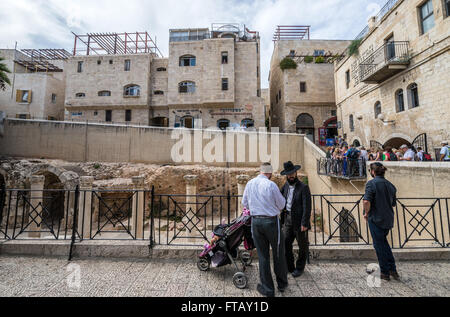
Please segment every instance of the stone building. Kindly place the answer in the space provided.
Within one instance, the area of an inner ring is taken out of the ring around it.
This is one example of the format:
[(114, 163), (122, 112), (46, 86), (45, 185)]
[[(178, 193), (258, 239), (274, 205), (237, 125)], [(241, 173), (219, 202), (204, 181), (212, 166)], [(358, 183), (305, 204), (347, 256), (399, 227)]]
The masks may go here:
[(12, 85), (6, 85), (6, 91), (0, 90), (0, 112), (3, 112), (3, 116), (15, 118), (30, 119), (59, 120), (64, 120), (65, 78), (64, 70), (65, 68), (66, 60), (69, 55), (68, 51), (62, 50), (44, 49), (40, 50), (28, 49), (19, 51), (14, 49), (1, 49), (0, 54), (5, 60), (3, 61), (11, 72), (8, 76)]
[[(145, 37), (139, 33), (125, 36), (118, 34), (89, 34), (75, 38), (87, 47), (81, 51), (75, 45), (75, 56), (68, 61), (67, 78), (66, 118), (70, 120), (86, 120), (98, 122), (128, 123), (167, 127), (177, 127), (196, 128), (217, 127), (223, 129), (229, 127), (265, 127), (264, 102), (261, 97), (260, 76), (260, 41), (258, 33), (236, 24), (213, 24), (211, 29), (184, 29), (170, 30), (169, 57), (163, 58), (158, 49), (147, 33)], [(124, 49), (124, 44), (128, 44), (128, 48)]]
[[(271, 61), (270, 72), (270, 93), (271, 127), (279, 127), (281, 132), (299, 133), (307, 135), (311, 141), (325, 145), (326, 138), (336, 136), (336, 112), (334, 78), (334, 68), (333, 61), (350, 43), (350, 41), (334, 40), (309, 40), (309, 27), (285, 27), (279, 26), (275, 34), (274, 41), (274, 49)], [(296, 68), (281, 69), (280, 62), (286, 58), (292, 60), (297, 64)]]
[(338, 116), (340, 124), (340, 134), (345, 135), (349, 142), (373, 147), (390, 146), (397, 148), (403, 144), (427, 147), (430, 153), (439, 148), (441, 140), (450, 139), (450, 74), (450, 56), (449, 52), (450, 42), (450, 1), (432, 0), (398, 0), (388, 2), (379, 14), (369, 20), (369, 24), (355, 40), (354, 45), (359, 47), (357, 52), (344, 58), (336, 63), (335, 75)]

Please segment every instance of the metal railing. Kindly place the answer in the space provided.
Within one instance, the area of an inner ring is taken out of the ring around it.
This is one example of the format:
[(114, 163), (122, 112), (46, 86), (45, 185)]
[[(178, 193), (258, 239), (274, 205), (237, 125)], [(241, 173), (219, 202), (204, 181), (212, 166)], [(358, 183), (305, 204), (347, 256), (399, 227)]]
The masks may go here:
[(393, 41), (386, 43), (380, 47), (371, 54), (364, 60), (359, 64), (359, 73), (360, 81), (362, 81), (369, 76), (373, 74), (385, 66), (389, 64), (402, 64), (409, 63), (410, 58), (409, 51), (409, 41)]
[[(389, 0), (378, 13), (375, 17), (376, 17), (375, 23), (381, 21), (386, 14), (396, 5), (399, 0)], [(369, 30), (369, 26), (366, 26), (358, 35), (355, 39), (355, 40), (359, 40), (363, 38), (368, 34)]]
[(317, 161), (317, 171), (318, 175), (328, 176), (336, 178), (349, 179), (366, 179), (367, 177), (366, 161), (362, 158), (356, 159), (342, 158), (344, 159), (332, 159), (322, 158)]
[[(241, 214), (240, 196), (229, 193), (222, 195), (192, 195), (156, 194), (153, 188), (149, 190), (80, 190), (77, 186), (76, 190), (52, 190), (36, 191), (21, 189), (0, 189), (0, 235), (0, 240), (62, 240), (71, 241), (71, 247), (84, 240), (115, 240), (148, 241), (149, 247), (156, 245), (187, 246), (201, 246), (212, 238), (212, 233), (215, 227), (223, 223), (228, 224)], [(449, 198), (428, 198), (398, 198), (395, 210), (395, 223), (389, 239), (393, 248), (447, 248), (450, 244)], [(311, 216), (312, 228), (309, 234), (310, 245), (319, 246), (372, 245), (368, 227), (363, 215), (363, 195), (313, 195)]]

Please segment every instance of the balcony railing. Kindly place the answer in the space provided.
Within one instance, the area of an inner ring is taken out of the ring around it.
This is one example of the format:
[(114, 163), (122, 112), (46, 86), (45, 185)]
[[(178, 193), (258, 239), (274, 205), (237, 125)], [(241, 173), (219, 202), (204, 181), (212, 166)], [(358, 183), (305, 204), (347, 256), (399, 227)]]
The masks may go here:
[(386, 43), (371, 54), (359, 65), (359, 74), (361, 82), (372, 83), (380, 83), (391, 77), (397, 73), (407, 68), (410, 62), (409, 42), (405, 41), (393, 41)]
[(367, 177), (366, 161), (362, 158), (358, 159), (350, 159), (346, 158), (342, 159), (330, 159), (322, 158), (317, 161), (317, 173), (320, 175), (343, 179), (353, 180), (360, 179), (366, 179)]

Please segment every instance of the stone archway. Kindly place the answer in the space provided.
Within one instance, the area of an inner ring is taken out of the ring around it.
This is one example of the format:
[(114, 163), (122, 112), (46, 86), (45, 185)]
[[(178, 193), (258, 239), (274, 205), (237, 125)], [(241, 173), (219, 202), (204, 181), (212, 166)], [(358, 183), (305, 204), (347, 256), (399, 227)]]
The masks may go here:
[(79, 183), (79, 175), (74, 172), (68, 171), (64, 169), (50, 165), (46, 165), (40, 166), (33, 173), (33, 175), (40, 175), (45, 176), (43, 196), (43, 203), (48, 211), (44, 218), (46, 225), (60, 225), (62, 229), (67, 224), (68, 229), (72, 227), (72, 223), (74, 211), (75, 188)]
[(401, 146), (407, 144), (405, 145), (411, 146), (411, 143), (405, 139), (404, 138), (396, 137), (389, 140), (384, 144), (384, 148), (389, 147), (391, 147), (395, 149), (399, 149)]

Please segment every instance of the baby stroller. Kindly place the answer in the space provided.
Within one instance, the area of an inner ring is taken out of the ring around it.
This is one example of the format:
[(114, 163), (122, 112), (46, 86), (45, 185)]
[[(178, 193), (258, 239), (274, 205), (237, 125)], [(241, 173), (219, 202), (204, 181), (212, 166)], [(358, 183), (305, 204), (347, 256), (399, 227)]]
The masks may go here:
[[(214, 236), (211, 244), (205, 245), (205, 249), (199, 256), (197, 264), (200, 271), (208, 271), (211, 267), (220, 267), (231, 264), (235, 266), (237, 271), (233, 278), (233, 283), (237, 288), (242, 289), (247, 288), (248, 280), (245, 274), (246, 267), (251, 265), (252, 261), (252, 256), (251, 251), (255, 249), (252, 237), (251, 228), (251, 221), (250, 212), (244, 209), (243, 215), (235, 220), (229, 225), (219, 225), (213, 230)], [(237, 263), (238, 257), (243, 265), (242, 271), (240, 271)], [(245, 250), (239, 251), (239, 247), (243, 241)]]

